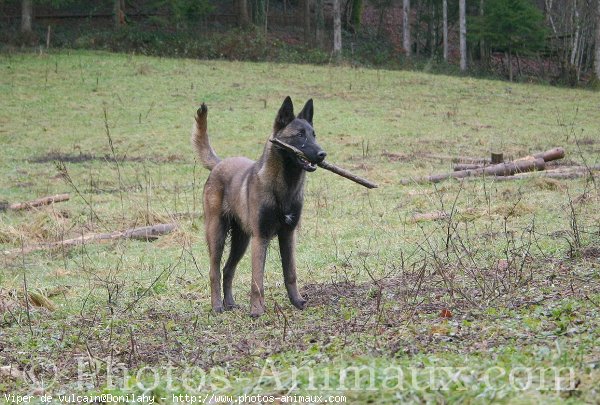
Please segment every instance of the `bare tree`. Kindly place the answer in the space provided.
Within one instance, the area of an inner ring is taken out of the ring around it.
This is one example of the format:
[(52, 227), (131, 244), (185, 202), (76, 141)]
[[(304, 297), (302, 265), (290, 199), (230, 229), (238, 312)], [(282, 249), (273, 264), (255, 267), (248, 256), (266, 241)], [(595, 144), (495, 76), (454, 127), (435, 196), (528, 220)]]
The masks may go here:
[(26, 33), (32, 33), (32, 17), (33, 13), (32, 0), (22, 0), (21, 5), (21, 32)]
[(460, 67), (461, 71), (466, 71), (467, 67), (467, 55), (466, 32), (466, 7), (465, 0), (459, 0), (459, 10), (460, 32)]
[(341, 53), (342, 48), (341, 27), (341, 21), (340, 0), (333, 0), (333, 39), (334, 37), (333, 51), (334, 59), (339, 60)]
[(403, 0), (403, 46), (406, 56), (410, 58), (411, 52), (411, 48), (410, 25), (410, 0)]
[(125, 24), (125, 11), (124, 13), (125, 6), (125, 0), (114, 0), (113, 9), (114, 27), (117, 29), (121, 27), (121, 26)]
[(594, 72), (597, 79), (600, 79), (600, 0), (597, 0), (596, 11), (596, 17), (595, 22), (596, 24), (595, 37)]
[(310, 0), (302, 0), (302, 15), (303, 23), (304, 37), (304, 41), (306, 45), (310, 45), (311, 41), (310, 15)]
[[(485, 45), (483, 39), (480, 39), (479, 44), (479, 57), (481, 61), (485, 61), (485, 52), (486, 54)], [(483, 19), (484, 13), (484, 0), (480, 0), (479, 9), (479, 17)]]
[(573, 85), (578, 82), (582, 73), (593, 67), (591, 63), (595, 58), (596, 46), (596, 27), (598, 19), (598, 0), (544, 0), (544, 10), (547, 24), (551, 27), (552, 39), (550, 45), (560, 67), (560, 75), (561, 79)]
[(443, 5), (442, 3), (443, 11), (443, 57), (446, 62), (448, 61), (448, 9), (447, 0), (443, 0)]
[(247, 0), (235, 0), (235, 4), (237, 13), (237, 21), (239, 26), (243, 28), (248, 27), (250, 24), (250, 19), (249, 15), (248, 10)]
[(316, 40), (317, 46), (322, 47), (324, 44), (324, 29), (325, 25), (324, 20), (324, 13), (323, 9), (324, 5), (324, 0), (316, 0), (316, 6), (315, 4), (316, 12)]

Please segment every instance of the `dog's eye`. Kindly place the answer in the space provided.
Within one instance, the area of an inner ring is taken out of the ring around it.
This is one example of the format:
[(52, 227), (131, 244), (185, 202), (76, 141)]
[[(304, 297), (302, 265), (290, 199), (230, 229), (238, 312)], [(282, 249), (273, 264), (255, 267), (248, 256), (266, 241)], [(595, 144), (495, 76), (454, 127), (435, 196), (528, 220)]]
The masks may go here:
[(302, 137), (306, 136), (305, 135), (305, 130), (300, 130), (297, 134), (297, 136)]

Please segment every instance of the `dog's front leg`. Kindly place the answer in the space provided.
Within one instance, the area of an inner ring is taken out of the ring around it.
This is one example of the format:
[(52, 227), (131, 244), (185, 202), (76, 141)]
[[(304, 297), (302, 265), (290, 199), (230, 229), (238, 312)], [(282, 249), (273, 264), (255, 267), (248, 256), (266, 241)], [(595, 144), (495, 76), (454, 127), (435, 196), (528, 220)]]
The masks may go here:
[(250, 316), (257, 317), (264, 313), (264, 285), (263, 281), (264, 277), (264, 271), (267, 249), (269, 241), (267, 239), (256, 236), (252, 238), (251, 246), (252, 264), (251, 298), (250, 302), (251, 308)]
[(304, 309), (306, 302), (298, 291), (296, 280), (295, 246), (296, 244), (296, 234), (295, 230), (281, 230), (278, 236), (283, 269), (284, 281), (290, 301), (297, 309)]

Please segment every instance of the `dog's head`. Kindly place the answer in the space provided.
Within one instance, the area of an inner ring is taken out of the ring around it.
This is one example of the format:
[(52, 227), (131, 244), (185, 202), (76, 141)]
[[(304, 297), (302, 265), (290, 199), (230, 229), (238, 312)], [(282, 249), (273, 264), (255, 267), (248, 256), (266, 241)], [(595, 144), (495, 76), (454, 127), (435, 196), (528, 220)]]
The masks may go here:
[(316, 142), (316, 135), (312, 125), (313, 113), (313, 104), (312, 99), (308, 100), (300, 113), (296, 117), (294, 114), (292, 101), (289, 95), (284, 101), (277, 114), (274, 125), (273, 137), (282, 141), (302, 151), (308, 160), (299, 157), (289, 152), (281, 150), (285, 154), (301, 168), (306, 171), (312, 172), (317, 169), (317, 164), (323, 161), (327, 154)]

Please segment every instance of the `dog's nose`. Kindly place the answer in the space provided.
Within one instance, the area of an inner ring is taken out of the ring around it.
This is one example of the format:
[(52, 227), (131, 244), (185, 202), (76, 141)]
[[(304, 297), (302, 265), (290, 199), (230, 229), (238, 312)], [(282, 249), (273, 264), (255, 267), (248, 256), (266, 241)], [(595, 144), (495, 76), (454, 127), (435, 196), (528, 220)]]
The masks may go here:
[(327, 155), (328, 154), (324, 151), (320, 151), (317, 155), (318, 161), (321, 162), (324, 160)]

